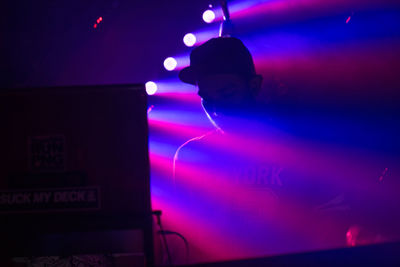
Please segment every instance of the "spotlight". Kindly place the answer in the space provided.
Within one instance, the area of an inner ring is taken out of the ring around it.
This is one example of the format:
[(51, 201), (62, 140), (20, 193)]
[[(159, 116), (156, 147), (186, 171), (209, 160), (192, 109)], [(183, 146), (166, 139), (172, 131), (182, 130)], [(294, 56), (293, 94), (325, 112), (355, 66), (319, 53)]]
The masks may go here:
[(151, 81), (148, 81), (145, 85), (146, 91), (148, 95), (154, 95), (157, 91), (158, 87), (157, 89), (157, 84)]
[(176, 67), (177, 66), (177, 62), (173, 57), (169, 57), (164, 60), (164, 65), (165, 69), (169, 71), (173, 71)]
[(210, 10), (206, 10), (203, 14), (203, 19), (206, 23), (210, 23), (214, 21), (215, 17), (215, 13), (212, 10), (208, 9)]
[(186, 46), (191, 47), (196, 43), (196, 36), (193, 34), (191, 33), (189, 33), (184, 36), (183, 41)]

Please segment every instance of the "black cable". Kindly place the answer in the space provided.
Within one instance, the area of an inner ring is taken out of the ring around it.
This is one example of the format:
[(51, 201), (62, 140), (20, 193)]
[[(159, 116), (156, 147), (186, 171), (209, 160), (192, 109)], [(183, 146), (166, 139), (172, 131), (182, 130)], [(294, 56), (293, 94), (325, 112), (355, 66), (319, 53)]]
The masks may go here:
[(177, 232), (166, 230), (162, 231), (159, 231), (157, 232), (163, 235), (169, 234), (172, 235), (176, 235), (182, 239), (185, 245), (186, 251), (186, 260), (185, 258), (186, 264), (188, 263), (189, 255), (189, 246), (188, 242), (185, 237), (181, 234)]
[[(171, 254), (170, 254), (167, 241), (166, 238), (167, 237), (163, 234), (162, 236), (166, 252), (167, 252), (168, 262), (169, 265), (172, 266)], [(162, 226), (161, 219), (162, 212), (159, 210), (155, 210), (157, 211), (153, 211), (153, 213), (157, 218), (157, 223), (159, 226), (161, 231), (164, 232), (164, 230)]]
[(227, 0), (220, 0), (222, 11), (223, 9), (224, 20), (226, 21), (230, 20), (230, 16), (228, 8)]

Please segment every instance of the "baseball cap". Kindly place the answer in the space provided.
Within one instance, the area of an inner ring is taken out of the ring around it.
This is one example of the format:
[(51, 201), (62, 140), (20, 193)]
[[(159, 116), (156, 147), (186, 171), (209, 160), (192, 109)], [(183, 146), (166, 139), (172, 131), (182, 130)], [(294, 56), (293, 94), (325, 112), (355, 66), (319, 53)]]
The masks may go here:
[(235, 74), (247, 78), (249, 78), (256, 74), (253, 60), (249, 51), (240, 40), (234, 37), (217, 37), (210, 40), (200, 46), (193, 49), (190, 55), (190, 65), (180, 71), (179, 76), (180, 80), (186, 83), (195, 85), (199, 78), (213, 74)]

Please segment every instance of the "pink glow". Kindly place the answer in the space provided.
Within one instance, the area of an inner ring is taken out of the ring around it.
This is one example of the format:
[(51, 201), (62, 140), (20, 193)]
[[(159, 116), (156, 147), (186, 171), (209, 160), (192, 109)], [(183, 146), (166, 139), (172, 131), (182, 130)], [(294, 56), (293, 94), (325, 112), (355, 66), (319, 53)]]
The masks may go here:
[[(379, 40), (366, 43), (351, 43), (344, 45), (327, 45), (323, 47), (314, 47), (312, 40), (306, 41), (292, 37), (284, 42), (296, 43), (296, 50), (290, 48), (280, 51), (274, 51), (260, 55), (254, 54), (255, 63), (259, 73), (270, 73), (281, 78), (283, 82), (293, 89), (298, 88), (302, 88), (302, 95), (319, 96), (323, 96), (332, 95), (336, 97), (350, 92), (359, 93), (364, 97), (368, 97), (376, 94), (381, 96), (387, 94), (392, 94), (396, 95), (393, 88), (385, 87), (378, 91), (367, 91), (363, 89), (369, 85), (378, 81), (384, 81), (389, 84), (398, 84), (398, 80), (397, 76), (393, 74), (392, 65), (387, 63), (400, 55), (399, 42), (386, 43)], [(322, 87), (326, 88), (323, 93), (318, 89)], [(330, 84), (328, 89), (325, 84)], [(330, 88), (335, 88), (332, 92)]]
[[(266, 234), (268, 228), (273, 229), (276, 235), (288, 237), (292, 240), (302, 240), (304, 251), (313, 248), (332, 248), (332, 244), (328, 240), (346, 239), (346, 233), (338, 232), (342, 223), (341, 218), (327, 218), (316, 214), (307, 208), (307, 204), (295, 202), (288, 200), (281, 204), (278, 209), (273, 205), (264, 207), (262, 213), (256, 203), (272, 203), (275, 198), (271, 195), (266, 195), (257, 191), (251, 192), (244, 190), (238, 185), (226, 182), (229, 178), (226, 173), (217, 171), (211, 167), (187, 162), (178, 162), (179, 176), (175, 186), (186, 192), (190, 192), (198, 198), (194, 206), (184, 208), (185, 200), (175, 207), (180, 209), (181, 214), (176, 214), (177, 210), (168, 212), (168, 221), (171, 227), (175, 227), (188, 238), (203, 248), (208, 260), (219, 260), (245, 257), (257, 255), (262, 256), (278, 253), (273, 246), (273, 241), (260, 243), (255, 242), (249, 243), (244, 234), (238, 234), (241, 243), (235, 248), (235, 253), (232, 253), (232, 240), (229, 240), (233, 231), (241, 228), (227, 221), (196, 214), (196, 210), (203, 206), (205, 202), (213, 203), (224, 210), (233, 207), (241, 207), (240, 216), (250, 222), (253, 228), (251, 231), (259, 231), (259, 238)], [(229, 151), (233, 154), (244, 153), (250, 157), (263, 157), (305, 171), (310, 171), (303, 166), (311, 165), (313, 174), (324, 175), (328, 184), (342, 183), (351, 188), (357, 187), (359, 191), (368, 191), (367, 186), (362, 184), (360, 179), (349, 180), (345, 179), (341, 180), (337, 177), (341, 172), (335, 169), (347, 168), (351, 164), (359, 164), (356, 169), (348, 172), (344, 178), (351, 177), (361, 177), (369, 172), (365, 167), (364, 159), (371, 156), (361, 151), (357, 153), (338, 147), (332, 147), (291, 137), (284, 133), (275, 130), (274, 134), (259, 139), (255, 138), (244, 139), (237, 135), (224, 135), (221, 140), (217, 138), (208, 145)], [(152, 155), (152, 164), (154, 168), (166, 173), (171, 173), (171, 163), (170, 159)], [(193, 234), (193, 229), (200, 220), (202, 229)], [(286, 249), (279, 249), (280, 253), (298, 251), (292, 250), (288, 245)], [(159, 199), (158, 205), (174, 205), (171, 201), (161, 204)], [(345, 157), (350, 152), (352, 163), (347, 162), (350, 157)], [(163, 206), (165, 211), (173, 207)], [(173, 195), (179, 196), (179, 192)]]
[(193, 93), (171, 93), (165, 92), (167, 93), (158, 93), (157, 95), (160, 97), (177, 101), (186, 102), (184, 103), (200, 104), (200, 99), (198, 95)]
[[(176, 166), (180, 175), (177, 179), (176, 183), (184, 190), (188, 190), (203, 195), (205, 199), (214, 203), (218, 206), (235, 207), (241, 209), (241, 216), (252, 223), (254, 227), (259, 224), (267, 225), (283, 235), (288, 235), (305, 240), (305, 247), (318, 245), (320, 246), (327, 245), (326, 237), (335, 232), (337, 222), (318, 217), (310, 210), (305, 209), (302, 203), (286, 202), (281, 204), (277, 210), (276, 199), (274, 196), (265, 194), (263, 191), (256, 191), (250, 192), (239, 185), (228, 183), (229, 178), (225, 174), (203, 166), (200, 167), (182, 163)], [(254, 203), (271, 203), (272, 205), (263, 207), (261, 213), (260, 207)], [(326, 236), (323, 237), (315, 232), (326, 232)], [(269, 246), (265, 244), (260, 246), (264, 248)], [(264, 228), (260, 233), (266, 232)], [(314, 225), (308, 225), (311, 221)], [(330, 228), (330, 232), (325, 230)], [(253, 244), (258, 246), (261, 244)], [(270, 250), (274, 248), (270, 247)]]
[(202, 30), (194, 33), (196, 36), (196, 42), (195, 46), (198, 46), (204, 43), (210, 39), (213, 38), (218, 37), (218, 28), (211, 28), (213, 29)]
[(187, 94), (192, 93), (190, 94), (196, 95), (197, 93), (197, 89), (195, 86), (183, 83), (179, 80), (177, 78), (175, 79), (158, 80), (157, 82), (158, 88), (158, 95), (163, 95), (164, 93), (171, 94), (169, 93), (183, 94)]
[(155, 130), (162, 131), (166, 133), (174, 134), (176, 136), (188, 137), (189, 136), (196, 136), (201, 134), (208, 130), (207, 128), (201, 127), (195, 127), (177, 123), (163, 121), (152, 118), (150, 118), (149, 121), (149, 128)]
[(347, 25), (350, 21), (351, 19), (351, 16), (350, 16), (346, 19), (346, 23)]
[[(204, 217), (197, 214), (186, 208), (182, 205), (174, 204), (173, 202), (164, 200), (155, 196), (152, 196), (152, 203), (153, 209), (163, 209), (163, 215), (162, 219), (165, 228), (178, 231), (189, 239), (191, 251), (191, 261), (196, 262), (213, 259), (219, 259), (237, 257), (239, 255), (234, 255), (227, 245), (232, 244), (232, 236), (225, 236), (218, 227), (216, 227), (211, 218)], [(239, 251), (242, 254), (249, 249), (239, 244), (236, 244), (240, 247)], [(202, 258), (197, 258), (195, 257), (200, 254)]]
[(174, 57), (176, 60), (177, 64), (175, 70), (180, 70), (189, 65), (190, 63), (189, 55), (185, 55), (185, 54), (183, 55), (179, 55)]
[[(366, 167), (379, 160), (379, 157), (361, 150), (359, 151), (333, 145), (316, 143), (294, 138), (282, 132), (277, 132), (274, 136), (264, 136), (259, 139), (255, 138), (251, 139), (242, 137), (235, 135), (225, 135), (222, 140), (213, 141), (212, 146), (217, 146), (238, 155), (245, 155), (250, 158), (261, 158), (292, 169), (304, 174), (308, 174), (315, 177), (324, 174), (327, 183), (336, 184), (350, 189), (353, 188), (355, 183), (360, 190), (368, 190), (369, 186), (366, 182), (361, 182), (365, 179), (357, 179), (357, 177), (370, 177), (372, 172)], [(343, 170), (347, 170), (346, 177), (343, 177)], [(353, 180), (348, 180), (351, 176)]]
[(270, 16), (278, 14), (282, 17), (288, 17), (298, 18), (305, 17), (309, 18), (312, 13), (315, 17), (321, 16), (325, 16), (329, 14), (334, 14), (341, 11), (355, 8), (359, 9), (360, 7), (363, 9), (378, 7), (386, 4), (385, 1), (377, 2), (373, 1), (353, 0), (348, 1), (346, 0), (328, 0), (324, 1), (316, 0), (302, 0), (294, 1), (273, 0), (269, 1), (265, 1), (261, 3), (257, 2), (241, 6), (239, 5), (231, 10), (231, 15), (232, 19), (237, 19), (266, 15), (270, 15)]
[(98, 25), (95, 23), (93, 27), (96, 29)]
[(172, 176), (172, 159), (170, 158), (159, 155), (151, 151), (150, 152), (149, 154), (150, 158), (150, 163), (153, 169), (154, 168), (161, 170), (167, 174), (170, 173)]
[(152, 110), (154, 107), (154, 105), (150, 105), (152, 106), (148, 107), (147, 112), (148, 115)]

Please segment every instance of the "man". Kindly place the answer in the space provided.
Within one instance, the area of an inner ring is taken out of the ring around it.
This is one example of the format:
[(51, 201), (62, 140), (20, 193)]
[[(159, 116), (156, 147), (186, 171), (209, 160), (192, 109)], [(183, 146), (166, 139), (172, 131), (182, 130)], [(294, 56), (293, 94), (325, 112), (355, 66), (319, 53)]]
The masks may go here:
[(253, 109), (256, 102), (256, 98), (261, 88), (262, 76), (256, 74), (254, 64), (250, 53), (240, 40), (235, 38), (214, 38), (193, 51), (191, 55), (191, 65), (180, 72), (179, 76), (182, 81), (190, 84), (197, 85), (199, 89), (198, 93), (202, 100), (202, 104), (206, 113), (215, 126), (220, 128), (224, 122), (224, 116), (234, 115), (239, 112), (241, 116), (243, 112), (248, 112)]
[(278, 254), (346, 246), (346, 232), (351, 225), (350, 215), (351, 211), (346, 198), (345, 182), (348, 174), (343, 175), (344, 162), (333, 162), (318, 155), (325, 155), (320, 147), (310, 143), (300, 143), (295, 133), (299, 129), (305, 133), (314, 132), (313, 122), (302, 120), (296, 110), (286, 105), (274, 105), (273, 101), (267, 105), (257, 98), (261, 89), (262, 77), (256, 73), (251, 54), (239, 39), (225, 37), (212, 39), (193, 50), (190, 57), (190, 66), (180, 72), (179, 77), (183, 82), (197, 85), (203, 108), (216, 130), (199, 137), (191, 139), (179, 148), (174, 159), (174, 182), (178, 194), (187, 208), (187, 212), (199, 225), (190, 231), (184, 233), (197, 249), (190, 252), (196, 261), (222, 260)]

